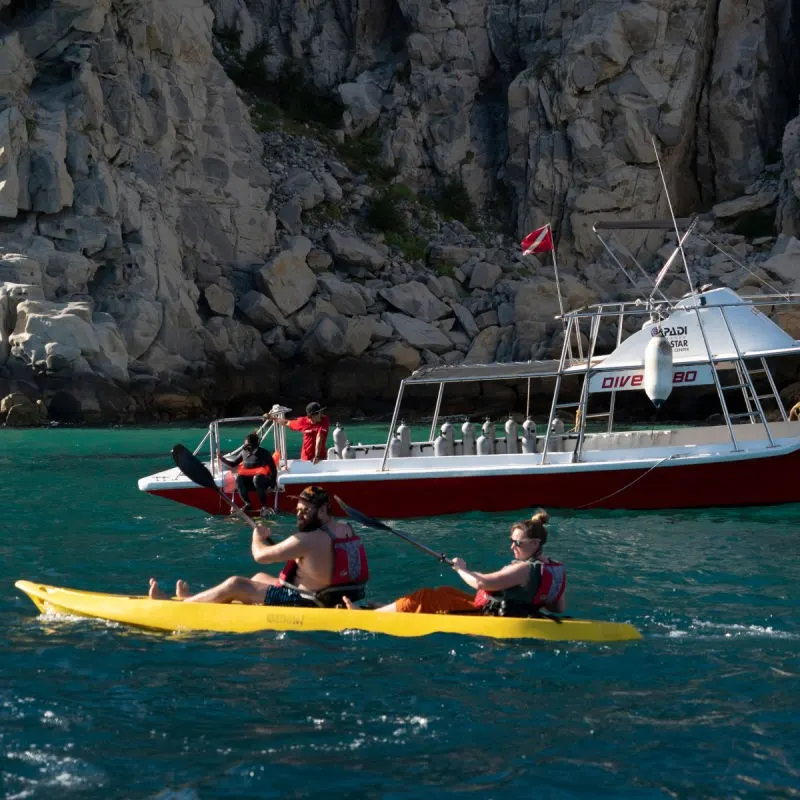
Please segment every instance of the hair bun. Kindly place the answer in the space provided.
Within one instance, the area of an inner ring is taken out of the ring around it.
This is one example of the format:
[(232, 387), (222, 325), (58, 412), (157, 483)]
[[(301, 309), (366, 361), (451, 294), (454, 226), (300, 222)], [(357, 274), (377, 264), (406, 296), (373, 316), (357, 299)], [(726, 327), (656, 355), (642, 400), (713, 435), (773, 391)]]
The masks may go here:
[(531, 522), (541, 524), (546, 524), (550, 519), (549, 515), (547, 511), (539, 507), (534, 513), (531, 518)]

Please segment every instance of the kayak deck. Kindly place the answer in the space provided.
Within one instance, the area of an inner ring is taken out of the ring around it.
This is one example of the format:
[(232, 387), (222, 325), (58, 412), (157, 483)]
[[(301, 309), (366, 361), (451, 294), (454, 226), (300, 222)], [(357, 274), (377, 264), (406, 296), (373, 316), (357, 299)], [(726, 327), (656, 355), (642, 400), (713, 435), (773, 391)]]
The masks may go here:
[(631, 624), (574, 619), (516, 618), (466, 615), (389, 613), (365, 610), (327, 609), (232, 604), (191, 603), (174, 600), (155, 600), (145, 596), (129, 596), (74, 590), (20, 580), (14, 585), (28, 596), (42, 613), (52, 611), (112, 621), (139, 627), (168, 631), (204, 631), (230, 633), (291, 630), (340, 632), (358, 630), (404, 637), (413, 637), (439, 633), (448, 633), (506, 639), (539, 639), (553, 641), (617, 642), (642, 639), (640, 632)]

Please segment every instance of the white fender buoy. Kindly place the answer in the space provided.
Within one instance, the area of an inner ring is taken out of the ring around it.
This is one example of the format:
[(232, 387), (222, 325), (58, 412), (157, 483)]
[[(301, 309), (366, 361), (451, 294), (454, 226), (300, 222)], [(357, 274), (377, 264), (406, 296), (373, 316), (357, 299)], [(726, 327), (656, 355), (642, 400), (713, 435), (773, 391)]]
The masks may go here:
[(672, 373), (673, 357), (671, 345), (660, 329), (658, 333), (651, 338), (646, 348), (644, 358), (644, 391), (657, 409), (661, 407), (671, 393), (672, 385)]

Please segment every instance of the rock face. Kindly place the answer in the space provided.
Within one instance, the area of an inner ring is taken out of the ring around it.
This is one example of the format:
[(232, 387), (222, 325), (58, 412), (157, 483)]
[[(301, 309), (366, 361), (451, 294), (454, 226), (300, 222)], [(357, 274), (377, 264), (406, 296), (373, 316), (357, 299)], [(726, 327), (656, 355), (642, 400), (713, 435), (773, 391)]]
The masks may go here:
[[(43, 400), (52, 418), (93, 421), (173, 419), (320, 396), (356, 411), (385, 411), (398, 377), (422, 364), (542, 357), (558, 349), (557, 300), (548, 256), (521, 258), (516, 238), (491, 231), (509, 221), (519, 236), (548, 221), (553, 225), (565, 307), (618, 297), (626, 280), (609, 264), (590, 228), (599, 217), (647, 219), (667, 214), (656, 148), (678, 212), (706, 209), (724, 229), (739, 258), (763, 266), (771, 280), (794, 285), (800, 259), (789, 237), (800, 236), (800, 76), (794, 55), (795, 6), (787, 2), (721, 3), (576, 3), (567, 8), (536, 0), (502, 5), (478, 2), (309, 0), (300, 14), (293, 0), (74, 0), (49, 3), (0, 3), (0, 380), (0, 395)], [(229, 74), (252, 90), (289, 85), (284, 111), (308, 120), (339, 103), (334, 133), (269, 122), (274, 105), (240, 93)], [(448, 193), (471, 205), (482, 232), (453, 220), (451, 210), (423, 208), (412, 193)], [(737, 285), (730, 263), (700, 246), (695, 250), (697, 275)], [(636, 231), (620, 241), (637, 259), (661, 246), (664, 235)], [(406, 190), (395, 195), (372, 179), (389, 174)], [(737, 234), (746, 225), (762, 227), (751, 243)], [(15, 404), (17, 419), (42, 419)], [(293, 96), (305, 107), (286, 110)], [(383, 207), (384, 229), (374, 220)]]

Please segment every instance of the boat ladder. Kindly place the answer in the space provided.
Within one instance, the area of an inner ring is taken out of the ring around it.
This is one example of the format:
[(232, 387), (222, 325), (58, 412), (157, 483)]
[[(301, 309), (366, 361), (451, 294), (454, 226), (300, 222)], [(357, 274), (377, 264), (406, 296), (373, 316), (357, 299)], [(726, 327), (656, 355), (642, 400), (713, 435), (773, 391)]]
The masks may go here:
[[(698, 307), (695, 309), (700, 331), (706, 347), (724, 418), (729, 429), (734, 451), (741, 451), (733, 426), (735, 420), (748, 419), (750, 424), (762, 424), (770, 447), (776, 447), (760, 400), (771, 400), (777, 403), (784, 421), (787, 417), (765, 358), (759, 358), (761, 366), (755, 369), (749, 369), (746, 356), (742, 353), (728, 319), (725, 307), (718, 307), (736, 354), (734, 365), (736, 376), (736, 382), (732, 384), (723, 384), (720, 378), (721, 366), (730, 364), (731, 358), (712, 356)], [(725, 393), (735, 390), (741, 390), (746, 410), (742, 412), (730, 413)], [(759, 394), (752, 379), (754, 375), (765, 375), (771, 388), (771, 393)]]

